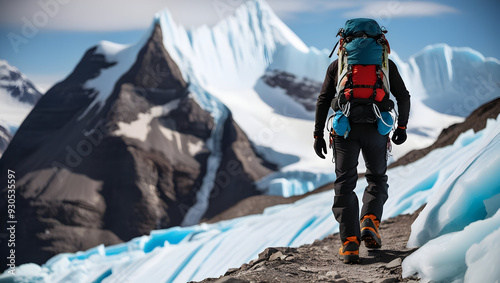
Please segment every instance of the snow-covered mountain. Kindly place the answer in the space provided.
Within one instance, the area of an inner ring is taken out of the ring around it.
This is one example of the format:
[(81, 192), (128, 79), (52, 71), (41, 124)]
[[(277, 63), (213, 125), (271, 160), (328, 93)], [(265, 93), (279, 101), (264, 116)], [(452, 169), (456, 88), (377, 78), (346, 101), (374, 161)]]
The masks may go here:
[[(33, 83), (23, 74), (16, 68), (8, 64), (8, 62), (4, 60), (0, 60), (0, 86), (1, 94), (5, 95), (9, 94), (9, 96), (19, 102), (24, 103), (30, 105), (35, 105), (41, 97), (42, 95), (37, 89)], [(6, 99), (4, 96), (2, 99)]]
[(0, 60), (0, 158), (6, 148), (15, 133), (22, 122), (34, 106), (42, 96), (33, 83), (23, 74), (16, 68), (8, 64), (8, 62), (4, 60)]
[[(320, 185), (333, 180), (331, 163), (322, 163), (313, 155), (311, 135), (304, 134), (313, 132), (311, 107), (307, 109), (294, 97), (286, 94), (286, 89), (269, 87), (263, 79), (267, 71), (277, 70), (295, 76), (297, 84), (309, 77), (319, 85), (330, 62), (327, 52), (307, 47), (276, 15), (265, 1), (247, 1), (231, 16), (223, 20), (211, 28), (204, 26), (189, 30), (175, 23), (167, 10), (155, 15), (164, 33), (164, 45), (173, 58), (179, 65), (185, 79), (212, 94), (231, 110), (234, 118), (250, 138), (260, 154), (269, 161), (279, 165), (281, 170), (263, 181), (259, 186), (267, 189), (272, 185), (274, 193), (286, 195), (306, 192)], [(317, 93), (307, 92), (313, 101), (317, 98)]]
[[(148, 33), (137, 45), (123, 46), (104, 42), (88, 50), (74, 70), (67, 78), (47, 91), (20, 127), (0, 161), (0, 171), (14, 170), (16, 178), (16, 219), (23, 219), (16, 225), (16, 262), (44, 262), (55, 254), (86, 249), (102, 243), (117, 244), (148, 233), (155, 229), (198, 223), (202, 217), (213, 217), (243, 198), (260, 193), (254, 182), (273, 172), (275, 167), (257, 156), (246, 135), (234, 121), (228, 109), (215, 99), (195, 86), (189, 88), (180, 71), (163, 46), (161, 27), (154, 22)], [(7, 186), (2, 186), (0, 205), (3, 220), (7, 216)], [(7, 174), (0, 176), (3, 184), (7, 184)], [(7, 254), (7, 245), (2, 245), (2, 254)]]
[[(328, 57), (329, 51), (306, 46), (274, 13), (265, 1), (256, 0), (244, 3), (234, 14), (211, 28), (205, 26), (188, 30), (174, 22), (168, 11), (157, 14), (157, 18), (164, 32), (164, 45), (177, 63), (188, 81), (194, 81), (222, 101), (231, 110), (236, 121), (249, 136), (262, 155), (281, 166), (281, 172), (276, 177), (286, 171), (288, 179), (282, 178), (282, 191), (285, 192), (293, 187), (301, 193), (327, 179), (324, 174), (331, 174), (333, 165), (328, 161), (321, 161), (313, 154), (311, 132), (318, 86), (322, 83), (327, 67), (331, 62)], [(427, 47), (404, 63), (394, 51), (391, 56), (398, 66), (412, 97), (412, 110), (409, 126), (409, 140), (404, 144), (393, 148), (393, 161), (413, 149), (426, 147), (433, 143), (443, 128), (461, 121), (477, 107), (500, 96), (500, 87), (497, 83), (500, 67), (498, 60), (484, 57), (474, 50), (463, 48), (455, 48), (441, 44)], [(316, 172), (305, 182), (296, 178), (290, 185), (290, 178), (300, 172)], [(305, 91), (290, 92), (295, 87)], [(388, 36), (390, 42), (390, 30)]]
[(10, 131), (8, 126), (0, 124), (0, 158), (12, 139), (12, 135)]

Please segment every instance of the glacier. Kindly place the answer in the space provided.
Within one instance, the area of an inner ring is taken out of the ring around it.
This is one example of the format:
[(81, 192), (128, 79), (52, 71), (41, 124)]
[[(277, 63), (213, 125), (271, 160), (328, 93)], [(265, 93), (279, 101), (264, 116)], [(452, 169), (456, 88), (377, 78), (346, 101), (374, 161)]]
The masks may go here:
[[(266, 72), (279, 71), (294, 75), (298, 80), (305, 79), (322, 83), (327, 68), (334, 58), (328, 59), (329, 50), (319, 50), (313, 47), (308, 47), (280, 20), (264, 0), (256, 0), (244, 3), (231, 15), (212, 27), (203, 26), (187, 30), (175, 22), (167, 10), (156, 14), (155, 19), (162, 27), (164, 46), (180, 68), (186, 81), (196, 84), (229, 108), (235, 120), (249, 137), (261, 155), (280, 166), (280, 172), (311, 172), (318, 175), (317, 180), (332, 180), (333, 166), (329, 160), (319, 160), (312, 149), (312, 135), (314, 111), (309, 111), (286, 94), (285, 90), (267, 85), (262, 79)], [(472, 49), (451, 47), (444, 44), (436, 44), (426, 48), (405, 62), (393, 51), (390, 57), (396, 63), (413, 99), (408, 130), (409, 138), (405, 144), (393, 148), (391, 163), (411, 150), (427, 147), (432, 144), (443, 129), (455, 123), (460, 122), (478, 106), (500, 96), (500, 88), (497, 84), (500, 64), (496, 59), (486, 58)], [(325, 183), (303, 182), (299, 189), (300, 180), (296, 180), (294, 187), (283, 183), (282, 196), (307, 192), (311, 186), (318, 186)], [(364, 172), (364, 162), (360, 156), (360, 171)], [(430, 98), (437, 96), (439, 101), (435, 103)], [(293, 191), (286, 190), (293, 187)]]
[[(474, 222), (467, 226), (462, 231), (446, 234), (430, 241), (425, 245), (405, 259), (402, 264), (403, 270), (403, 277), (408, 277), (416, 274), (421, 280), (421, 282), (497, 282), (500, 277), (498, 266), (500, 262), (500, 245), (498, 245), (497, 240), (493, 241), (500, 233), (500, 210), (493, 216), (487, 219)], [(455, 220), (460, 221), (457, 217)]]
[(425, 282), (431, 281), (436, 282), (474, 282), (480, 278), (488, 277), (494, 280), (480, 280), (484, 282), (492, 282), (500, 278), (500, 274), (493, 266), (500, 264), (500, 245), (490, 239), (499, 235), (500, 227), (500, 177), (498, 173), (500, 166), (500, 124), (495, 125), (489, 120), (486, 130), (476, 134), (469, 131), (459, 136), (453, 147), (459, 147), (465, 145), (470, 148), (463, 163), (458, 164), (448, 171), (449, 176), (441, 184), (418, 217), (412, 225), (412, 231), (408, 243), (409, 247), (422, 247), (403, 261), (403, 276), (407, 277), (416, 274)]
[[(334, 194), (331, 190), (309, 196), (294, 203), (269, 207), (261, 214), (242, 217), (211, 224), (202, 224), (186, 227), (175, 227), (163, 230), (152, 231), (150, 235), (143, 236), (122, 244), (106, 247), (102, 245), (89, 250), (72, 254), (59, 254), (41, 266), (28, 264), (18, 266), (15, 278), (5, 272), (0, 278), (0, 282), (122, 282), (123, 280), (155, 282), (182, 282), (220, 276), (229, 268), (233, 268), (256, 258), (259, 252), (270, 246), (298, 246), (309, 243), (338, 231), (338, 225), (330, 212)], [(478, 257), (478, 249), (487, 250), (486, 257), (498, 265), (499, 245), (481, 246), (492, 242), (500, 227), (500, 211), (493, 211), (498, 205), (498, 201), (474, 201), (489, 198), (477, 187), (494, 187), (498, 195), (498, 172), (500, 165), (498, 152), (500, 147), (500, 116), (495, 120), (489, 120), (485, 129), (476, 133), (469, 131), (461, 135), (453, 145), (435, 150), (415, 163), (391, 169), (387, 172), (390, 180), (389, 198), (385, 205), (383, 220), (401, 214), (414, 212), (424, 204), (429, 203), (427, 210), (432, 209), (433, 200), (440, 199), (440, 203), (453, 202), (455, 198), (439, 198), (440, 192), (451, 188), (450, 196), (467, 191), (468, 197), (463, 198), (472, 208), (488, 206), (486, 219), (473, 222), (462, 231), (449, 233), (428, 242), (434, 252), (441, 246), (447, 250), (456, 249), (456, 253), (440, 253), (430, 261), (426, 261), (426, 244), (403, 262), (405, 275), (413, 275), (421, 263), (423, 270), (434, 270), (432, 266), (468, 266), (465, 273), (453, 274), (461, 278), (476, 276), (486, 267), (480, 264), (484, 260)], [(356, 192), (359, 200), (367, 183), (364, 178), (358, 181)], [(450, 214), (446, 221), (460, 223), (466, 222), (460, 214)], [(481, 165), (488, 158), (488, 170), (483, 175)], [(455, 272), (458, 268), (447, 268), (440, 272)], [(423, 272), (418, 275), (427, 278)], [(456, 206), (465, 204), (458, 202)]]

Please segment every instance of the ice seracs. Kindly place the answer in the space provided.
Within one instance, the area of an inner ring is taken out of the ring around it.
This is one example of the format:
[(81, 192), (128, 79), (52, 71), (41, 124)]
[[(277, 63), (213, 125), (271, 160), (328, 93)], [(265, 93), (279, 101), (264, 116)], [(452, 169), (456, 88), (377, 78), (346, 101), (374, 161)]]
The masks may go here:
[[(61, 254), (48, 261), (42, 268), (33, 264), (19, 267), (18, 277), (29, 282), (41, 278), (54, 282), (62, 282), (69, 277), (75, 280), (90, 281), (100, 277), (110, 281), (119, 281), (125, 278), (132, 280), (145, 280), (149, 282), (182, 282), (220, 276), (228, 270), (256, 258), (265, 247), (276, 246), (298, 246), (326, 236), (338, 230), (338, 225), (333, 218), (330, 210), (333, 198), (333, 190), (309, 196), (292, 204), (269, 207), (261, 215), (252, 215), (211, 224), (203, 224), (187, 227), (177, 227), (153, 232), (149, 235), (136, 238), (126, 243), (107, 247), (101, 246), (75, 254)], [(489, 121), (486, 129), (477, 133), (469, 132), (464, 134), (452, 145), (435, 151), (415, 163), (389, 170), (388, 175), (392, 181), (389, 190), (390, 197), (384, 208), (384, 219), (404, 213), (411, 213), (434, 198), (435, 193), (448, 188), (448, 184), (458, 193), (466, 191), (470, 200), (478, 200), (484, 198), (482, 190), (477, 190), (476, 182), (489, 175), (488, 184), (494, 186), (499, 183), (497, 174), (493, 176), (486, 172), (482, 175), (481, 165), (484, 157), (490, 158), (488, 172), (499, 171), (498, 144), (500, 133), (500, 119)], [(498, 233), (499, 210), (491, 215), (488, 211), (487, 219), (474, 222), (463, 230), (449, 234), (428, 242), (429, 247), (422, 247), (422, 252), (417, 251), (403, 262), (403, 275), (408, 276), (418, 272), (420, 277), (435, 280), (451, 278), (490, 278), (488, 274), (480, 274), (486, 269), (477, 253), (484, 255), (492, 266), (498, 265), (499, 245), (492, 243)], [(360, 179), (355, 192), (360, 200), (366, 183), (366, 179)], [(478, 201), (472, 202), (470, 209), (480, 211), (483, 204)], [(454, 202), (453, 192), (449, 198), (441, 198), (441, 203)], [(452, 222), (461, 222), (462, 216), (457, 213)], [(489, 144), (482, 150), (477, 150), (481, 144)], [(462, 168), (462, 174), (452, 173)], [(5, 273), (0, 279), (8, 278)]]
[(441, 180), (436, 182), (438, 186), (424, 209), (412, 225), (412, 231), (408, 243), (408, 247), (421, 247), (417, 251), (405, 259), (403, 263), (403, 276), (407, 277), (415, 274), (425, 282), (430, 281), (451, 281), (456, 280), (470, 282), (478, 280), (482, 282), (494, 282), (493, 278), (498, 279), (498, 272), (493, 266), (500, 264), (500, 246), (491, 239), (498, 236), (500, 225), (500, 177), (498, 173), (500, 166), (500, 129), (499, 116), (496, 122), (489, 120), (486, 129), (475, 134), (471, 130), (461, 135), (453, 145), (458, 151), (469, 147), (469, 151), (462, 151), (466, 157), (463, 161), (450, 168)]

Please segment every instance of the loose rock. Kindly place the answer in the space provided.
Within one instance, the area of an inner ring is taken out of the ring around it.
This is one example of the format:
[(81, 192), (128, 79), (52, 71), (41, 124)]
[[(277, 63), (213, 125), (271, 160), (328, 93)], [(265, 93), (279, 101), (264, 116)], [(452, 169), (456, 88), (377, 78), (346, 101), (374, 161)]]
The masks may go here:
[(402, 262), (402, 259), (401, 258), (397, 258), (393, 260), (386, 265), (386, 268), (391, 269), (389, 268), (394, 268), (400, 266), (401, 266)]

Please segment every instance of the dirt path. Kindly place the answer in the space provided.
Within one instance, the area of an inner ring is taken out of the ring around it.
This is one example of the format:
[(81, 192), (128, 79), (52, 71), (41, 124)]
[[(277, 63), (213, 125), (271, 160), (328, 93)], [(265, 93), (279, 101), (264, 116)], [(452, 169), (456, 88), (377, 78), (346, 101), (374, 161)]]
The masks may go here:
[(380, 232), (383, 242), (383, 247), (379, 250), (369, 250), (362, 245), (360, 249), (361, 263), (355, 265), (345, 264), (337, 257), (340, 241), (337, 234), (331, 235), (322, 240), (317, 240), (312, 244), (294, 248), (268, 248), (259, 255), (259, 259), (255, 260), (236, 269), (228, 270), (225, 275), (219, 278), (212, 278), (206, 279), (200, 282), (234, 283), (257, 282), (298, 282), (385, 282), (412, 282), (412, 279), (404, 279), (400, 276), (402, 272), (401, 263), (404, 258), (414, 251), (406, 248), (406, 244), (410, 234), (410, 226), (419, 213), (417, 212), (411, 215), (401, 215), (382, 222)]

